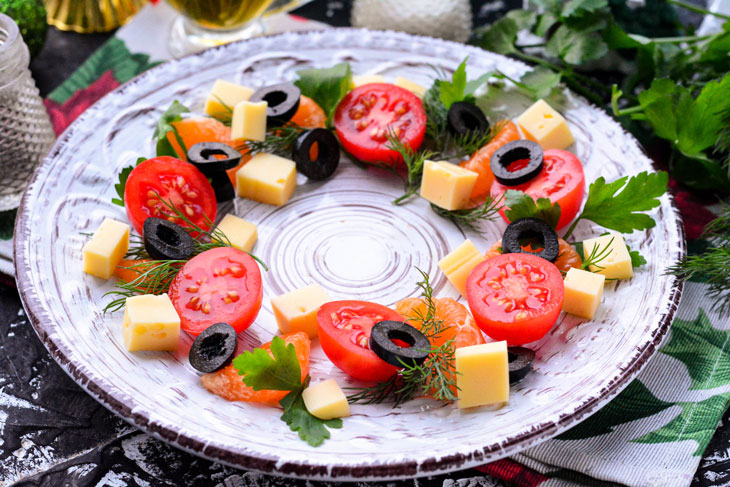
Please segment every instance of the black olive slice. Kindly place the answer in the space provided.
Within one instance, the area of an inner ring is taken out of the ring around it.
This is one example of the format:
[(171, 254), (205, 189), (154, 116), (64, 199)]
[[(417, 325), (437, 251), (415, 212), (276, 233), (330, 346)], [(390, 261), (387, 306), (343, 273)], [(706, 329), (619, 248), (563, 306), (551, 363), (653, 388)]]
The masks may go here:
[(281, 125), (289, 121), (295, 114), (299, 106), (301, 93), (298, 87), (291, 83), (282, 83), (264, 87), (257, 90), (251, 95), (249, 101), (254, 102), (266, 101), (268, 105), (267, 110), (267, 126), (272, 126)]
[[(415, 366), (422, 364), (428, 356), (431, 346), (425, 335), (415, 328), (403, 322), (386, 320), (377, 323), (372, 327), (369, 342), (370, 349), (380, 358), (386, 362), (402, 369), (404, 365)], [(400, 346), (392, 340), (400, 340), (409, 346)]]
[[(338, 166), (340, 158), (340, 153), (338, 141), (332, 132), (322, 128), (317, 128), (301, 133), (295, 143), (292, 152), (296, 167), (298, 171), (313, 180), (323, 180), (329, 178), (336, 170)], [(316, 143), (317, 154), (317, 158), (312, 161), (310, 149)]]
[(540, 145), (534, 142), (527, 140), (518, 140), (506, 144), (497, 150), (492, 156), (490, 162), (490, 166), (493, 173), (498, 182), (506, 186), (516, 186), (529, 181), (535, 177), (541, 172), (543, 165), (543, 151)]
[(194, 251), (194, 241), (190, 234), (180, 226), (165, 219), (149, 217), (144, 221), (143, 228), (143, 236), (145, 249), (152, 259), (157, 260), (188, 260)]
[[(520, 218), (509, 224), (505, 230), (502, 239), (502, 253), (527, 253), (541, 257), (553, 263), (557, 259), (559, 252), (559, 242), (556, 232), (546, 223), (541, 220), (534, 218)], [(536, 252), (530, 252), (522, 249), (521, 240), (536, 238), (542, 242), (543, 250)]]
[[(232, 200), (235, 196), (235, 190), (228, 177), (226, 170), (234, 168), (240, 163), (242, 156), (239, 151), (229, 145), (217, 142), (204, 142), (195, 144), (189, 148), (187, 155), (188, 161), (194, 165), (210, 180), (215, 193), (217, 202), (223, 202)], [(215, 156), (224, 156), (224, 158), (219, 158)]]
[(226, 323), (216, 323), (205, 329), (194, 341), (189, 352), (189, 361), (191, 366), (197, 370), (204, 373), (209, 373), (217, 371), (230, 364), (237, 351), (237, 335), (235, 329), (230, 325)]
[(474, 104), (466, 102), (457, 102), (452, 104), (448, 111), (447, 118), (448, 129), (455, 135), (464, 136), (471, 136), (483, 134), (489, 129), (489, 123), (481, 109)]
[(531, 370), (535, 356), (535, 352), (533, 350), (523, 347), (508, 347), (508, 358), (509, 380), (511, 385), (523, 379)]

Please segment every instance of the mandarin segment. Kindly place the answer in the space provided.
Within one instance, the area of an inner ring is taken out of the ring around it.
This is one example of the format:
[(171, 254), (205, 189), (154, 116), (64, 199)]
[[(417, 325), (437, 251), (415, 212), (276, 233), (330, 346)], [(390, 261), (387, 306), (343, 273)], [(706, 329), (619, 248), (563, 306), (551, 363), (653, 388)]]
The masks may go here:
[(461, 162), (459, 165), (463, 168), (477, 173), (478, 177), (471, 194), (471, 199), (476, 200), (489, 193), (491, 186), (495, 179), (491, 169), (490, 163), (492, 155), (501, 147), (510, 142), (520, 139), (520, 134), (516, 125), (511, 121), (502, 121), (500, 130), (491, 141), (476, 152), (466, 161)]

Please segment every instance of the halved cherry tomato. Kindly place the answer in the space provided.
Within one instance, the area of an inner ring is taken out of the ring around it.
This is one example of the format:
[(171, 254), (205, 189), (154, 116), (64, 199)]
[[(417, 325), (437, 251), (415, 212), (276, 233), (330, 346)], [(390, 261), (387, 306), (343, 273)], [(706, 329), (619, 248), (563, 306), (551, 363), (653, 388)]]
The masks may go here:
[(478, 175), (476, 182), (471, 194), (471, 199), (478, 199), (488, 194), (495, 179), (490, 166), (491, 156), (500, 148), (509, 142), (521, 139), (517, 126), (511, 121), (503, 121), (499, 123), (501, 128), (491, 141), (477, 151), (468, 160), (460, 162), (459, 166), (477, 173)]
[(400, 314), (382, 305), (365, 301), (346, 300), (329, 302), (321, 306), (317, 314), (318, 334), (322, 349), (335, 366), (354, 378), (366, 381), (384, 381), (396, 373), (398, 369), (379, 358), (369, 347), (370, 332), (374, 324), (384, 320), (405, 321)]
[(408, 90), (386, 83), (373, 83), (363, 85), (352, 90), (339, 102), (334, 115), (334, 124), (339, 139), (344, 149), (362, 162), (389, 164), (396, 167), (404, 161), (398, 152), (388, 148), (388, 133), (392, 133), (406, 145), (414, 150), (419, 148), (424, 138), (427, 118), (421, 100)]
[(219, 322), (229, 323), (238, 333), (249, 327), (253, 322), (261, 307), (263, 295), (261, 275), (256, 261), (247, 253), (231, 247), (218, 247), (206, 251), (194, 257), (186, 263), (174, 279), (169, 290), (169, 296), (181, 319), (181, 328), (195, 337), (209, 326)]
[[(554, 262), (555, 266), (561, 271), (567, 272), (571, 267), (576, 268), (580, 268), (582, 264), (582, 260), (580, 256), (573, 246), (561, 238), (558, 238), (559, 248), (558, 258)], [(502, 255), (501, 248), (501, 239), (495, 242), (485, 253), (486, 258)], [(532, 252), (538, 252), (543, 248), (537, 247), (533, 248), (531, 244), (522, 247), (523, 249)]]
[(509, 345), (519, 345), (540, 339), (550, 330), (555, 323), (561, 311), (564, 295), (564, 286), (561, 274), (555, 265), (535, 255), (510, 253), (497, 256), (488, 259), (474, 268), (469, 275), (466, 282), (467, 301), (476, 322), (487, 335), (496, 340), (506, 340)]
[[(493, 198), (500, 198), (506, 190), (511, 189), (522, 191), (536, 199), (543, 197), (549, 198), (553, 203), (558, 202), (561, 208), (561, 215), (557, 225), (557, 229), (563, 228), (574, 219), (580, 210), (585, 192), (585, 179), (582, 165), (579, 159), (573, 154), (563, 150), (552, 149), (544, 151), (544, 164), (542, 172), (532, 180), (514, 187), (507, 187), (495, 181), (492, 186), (491, 194)], [(505, 208), (501, 208), (500, 213), (505, 220), (509, 221), (505, 215)]]
[[(201, 383), (208, 391), (230, 401), (241, 401), (254, 402), (275, 407), (279, 406), (279, 402), (289, 391), (265, 390), (254, 391), (251, 387), (245, 385), (242, 378), (232, 364), (216, 372), (201, 376)], [(307, 334), (303, 332), (295, 332), (280, 336), (288, 344), (293, 344), (301, 370), (301, 377), (303, 381), (309, 372), (310, 340)], [(260, 347), (270, 353), (271, 342), (267, 342)]]
[(199, 227), (207, 230), (215, 219), (217, 208), (216, 198), (211, 184), (201, 172), (191, 164), (169, 156), (162, 156), (146, 160), (132, 170), (126, 183), (124, 197), (128, 218), (137, 232), (141, 235), (144, 221), (150, 216), (164, 218), (184, 226), (184, 221), (175, 215), (160, 199), (171, 203), (191, 221)]

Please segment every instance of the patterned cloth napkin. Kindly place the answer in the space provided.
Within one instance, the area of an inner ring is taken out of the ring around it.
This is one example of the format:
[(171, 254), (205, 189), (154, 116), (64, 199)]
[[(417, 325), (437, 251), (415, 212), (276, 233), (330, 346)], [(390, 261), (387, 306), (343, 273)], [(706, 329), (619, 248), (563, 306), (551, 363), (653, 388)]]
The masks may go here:
[[(704, 451), (730, 401), (730, 320), (710, 311), (714, 302), (706, 296), (706, 285), (701, 282), (688, 282), (667, 342), (635, 380), (609, 404), (577, 426), (555, 438), (511, 458), (498, 461), (476, 468), (486, 476), (474, 479), (476, 485), (493, 485), (490, 475), (519, 487), (588, 486), (624, 485), (658, 487), (689, 486)], [(138, 15), (86, 61), (70, 78), (48, 96), (45, 103), (57, 134), (61, 133), (79, 114), (109, 91), (156, 64), (170, 58), (164, 37), (173, 18), (173, 12), (166, 4), (147, 5)], [(691, 250), (705, 248), (709, 244), (699, 239), (702, 227), (715, 216), (704, 207), (692, 202), (689, 193), (675, 190), (675, 198), (684, 216)], [(324, 24), (279, 14), (271, 19), (271, 31), (323, 28)], [(6, 272), (11, 238), (0, 220), (0, 246), (0, 272)]]

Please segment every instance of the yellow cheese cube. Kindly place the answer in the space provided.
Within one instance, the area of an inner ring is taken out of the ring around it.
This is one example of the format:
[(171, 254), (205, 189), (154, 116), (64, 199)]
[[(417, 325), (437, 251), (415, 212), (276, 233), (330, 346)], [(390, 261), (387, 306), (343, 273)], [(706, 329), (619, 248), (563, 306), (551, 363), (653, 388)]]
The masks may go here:
[(469, 274), (475, 267), (486, 259), (483, 254), (479, 252), (473, 243), (468, 239), (438, 262), (438, 266), (444, 273), (451, 284), (459, 291), (462, 296), (466, 297), (465, 290), (465, 286), (466, 280)]
[(234, 106), (231, 125), (231, 139), (240, 139), (262, 141), (265, 139), (266, 131), (266, 113), (268, 105), (266, 101), (256, 102), (243, 101)]
[(320, 306), (332, 300), (318, 284), (314, 284), (271, 299), (272, 308), (280, 331), (286, 333), (301, 331), (305, 332), (313, 339), (317, 334), (317, 313)]
[(410, 91), (420, 98), (424, 96), (427, 91), (425, 87), (406, 78), (398, 76), (395, 81), (395, 85)]
[(609, 279), (630, 279), (633, 275), (633, 271), (630, 254), (627, 248), (623, 237), (619, 234), (611, 234), (585, 240), (583, 243), (584, 254), (587, 260), (594, 252), (597, 257), (604, 256), (603, 258), (596, 262), (596, 265), (588, 265), (591, 271), (600, 273)]
[(129, 351), (175, 351), (178, 345), (180, 326), (180, 319), (172, 303), (167, 294), (160, 295), (143, 295), (126, 298), (126, 306), (123, 321), (123, 332), (125, 345)]
[(307, 409), (313, 416), (324, 420), (336, 418), (346, 417), (350, 415), (350, 410), (347, 398), (337, 383), (334, 379), (329, 379), (307, 387), (302, 393), (302, 398)]
[(550, 149), (564, 149), (574, 143), (574, 138), (566, 122), (565, 118), (548, 104), (544, 100), (540, 99), (525, 111), (517, 120), (518, 124), (526, 137), (540, 144), (545, 150)]
[(420, 190), (420, 195), (436, 205), (447, 210), (463, 209), (468, 204), (471, 193), (477, 180), (478, 174), (445, 161), (437, 162), (427, 160), (424, 164), (422, 183)]
[(255, 91), (249, 87), (238, 85), (218, 78), (215, 82), (206, 100), (204, 110), (206, 114), (218, 118), (230, 118), (234, 107), (241, 102), (248, 100)]
[(130, 225), (109, 218), (105, 218), (99, 228), (94, 234), (91, 240), (84, 245), (83, 250), (83, 264), (84, 272), (91, 275), (105, 279), (109, 279), (112, 275), (115, 269), (126, 253), (129, 245), (129, 237)]
[(236, 173), (237, 189), (239, 196), (247, 198), (264, 203), (281, 206), (287, 202), (292, 195), (296, 187), (296, 164), (292, 161), (272, 154), (258, 153)]
[(456, 348), (454, 359), (456, 374), (456, 381), (458, 389), (457, 395), (458, 399), (457, 404), (459, 408), (466, 408), (505, 402), (509, 399), (509, 377), (507, 345), (506, 341), (496, 342)]
[(573, 314), (583, 318), (592, 319), (597, 309), (600, 304), (605, 281), (605, 276), (603, 275), (575, 268), (570, 268), (567, 273), (564, 280), (564, 299), (562, 308), (565, 312)]
[(358, 87), (366, 84), (375, 83), (385, 83), (385, 78), (381, 75), (357, 75), (352, 77), (352, 81), (353, 87)]
[(256, 225), (231, 214), (226, 214), (219, 224), (217, 225), (216, 229), (222, 232), (234, 248), (247, 252), (251, 252), (257, 239), (257, 229)]

